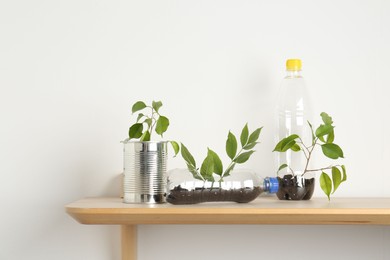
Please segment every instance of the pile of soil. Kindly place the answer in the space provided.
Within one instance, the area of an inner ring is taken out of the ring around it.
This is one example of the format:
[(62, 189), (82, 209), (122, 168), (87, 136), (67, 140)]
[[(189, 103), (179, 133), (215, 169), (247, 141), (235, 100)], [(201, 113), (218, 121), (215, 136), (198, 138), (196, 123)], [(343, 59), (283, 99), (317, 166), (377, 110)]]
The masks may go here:
[(188, 190), (184, 188), (183, 189), (180, 185), (175, 187), (170, 191), (167, 197), (167, 202), (177, 205), (194, 204), (205, 202), (211, 202), (230, 201), (240, 203), (246, 203), (251, 201), (257, 198), (263, 191), (260, 187), (250, 188), (231, 189), (227, 190), (219, 188), (200, 188), (193, 190)]
[(277, 193), (277, 197), (281, 200), (309, 200), (312, 196), (314, 191), (315, 183), (315, 178), (308, 179), (300, 177), (290, 175), (286, 175), (282, 177), (283, 178), (278, 177), (279, 185), (279, 189)]

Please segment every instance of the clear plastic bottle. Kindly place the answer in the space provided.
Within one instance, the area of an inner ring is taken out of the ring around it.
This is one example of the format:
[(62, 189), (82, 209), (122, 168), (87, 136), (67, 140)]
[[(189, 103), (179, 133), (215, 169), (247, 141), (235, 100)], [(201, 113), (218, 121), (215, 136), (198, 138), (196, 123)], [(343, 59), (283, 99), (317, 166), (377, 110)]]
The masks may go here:
[[(278, 115), (278, 126), (277, 124), (278, 134), (277, 139), (279, 140), (292, 134), (297, 134), (305, 141), (310, 141), (310, 129), (307, 122), (309, 117), (310, 108), (309, 110), (308, 94), (305, 82), (301, 74), (302, 62), (298, 59), (289, 59), (286, 63), (286, 75), (282, 82), (280, 89), (277, 111)], [(284, 169), (284, 174), (291, 174), (290, 168), (293, 169), (295, 174), (302, 174), (305, 166), (306, 159), (302, 152), (293, 152), (290, 150), (284, 153), (277, 153), (278, 159), (278, 166), (285, 163), (291, 166)]]
[[(304, 80), (301, 74), (302, 64), (301, 60), (297, 59), (289, 59), (286, 63), (286, 75), (281, 84), (277, 109), (277, 139), (278, 141), (292, 134), (298, 134), (306, 145), (311, 143), (311, 131), (308, 122), (311, 116), (308, 91)], [(290, 199), (295, 196), (296, 191), (291, 194), (289, 194), (283, 191), (286, 183), (291, 182), (291, 177), (295, 180), (303, 180), (293, 184), (297, 187), (304, 186), (304, 179), (314, 177), (309, 174), (301, 175), (304, 171), (306, 163), (305, 153), (301, 152), (295, 152), (291, 150), (284, 152), (277, 152), (277, 167), (283, 164), (290, 166), (285, 168), (278, 173), (280, 190), (277, 195), (281, 199)]]
[(224, 177), (222, 181), (217, 180), (213, 182), (194, 179), (193, 175), (186, 169), (175, 169), (168, 172), (168, 179), (167, 202), (178, 205), (183, 204), (193, 204), (205, 202), (230, 201), (241, 203), (247, 203), (257, 198), (260, 194), (269, 193), (277, 193), (279, 184), (277, 178), (262, 178), (253, 173), (252, 171), (243, 169), (236, 169), (232, 171), (230, 176)]

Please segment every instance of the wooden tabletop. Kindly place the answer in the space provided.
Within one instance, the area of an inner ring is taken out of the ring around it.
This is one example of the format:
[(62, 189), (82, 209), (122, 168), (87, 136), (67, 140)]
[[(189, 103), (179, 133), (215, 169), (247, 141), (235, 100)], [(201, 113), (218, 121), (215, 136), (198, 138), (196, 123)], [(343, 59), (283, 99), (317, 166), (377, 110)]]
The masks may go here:
[(243, 204), (224, 202), (189, 205), (153, 204), (124, 204), (120, 198), (86, 198), (66, 205), (66, 212), (82, 224), (105, 224), (126, 225), (149, 224), (301, 224), (305, 225), (342, 224), (390, 225), (390, 198), (333, 198), (330, 202), (325, 198), (315, 198), (308, 201), (281, 201), (274, 197), (259, 198), (252, 202)]

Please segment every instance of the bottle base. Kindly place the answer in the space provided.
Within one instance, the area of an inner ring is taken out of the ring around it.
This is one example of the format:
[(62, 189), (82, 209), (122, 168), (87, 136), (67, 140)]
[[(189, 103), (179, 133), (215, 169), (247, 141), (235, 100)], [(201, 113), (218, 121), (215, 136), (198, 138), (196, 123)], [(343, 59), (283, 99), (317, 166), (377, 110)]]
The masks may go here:
[(289, 174), (282, 177), (277, 177), (279, 184), (279, 189), (277, 193), (276, 192), (277, 197), (281, 200), (310, 200), (314, 192), (315, 184), (315, 178), (307, 178), (300, 176), (293, 176)]

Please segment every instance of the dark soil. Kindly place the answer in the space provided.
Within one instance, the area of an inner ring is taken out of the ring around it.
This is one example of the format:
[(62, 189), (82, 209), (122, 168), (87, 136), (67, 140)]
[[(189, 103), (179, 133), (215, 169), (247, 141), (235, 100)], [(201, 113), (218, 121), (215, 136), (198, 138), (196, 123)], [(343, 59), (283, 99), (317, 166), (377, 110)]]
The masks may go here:
[(195, 204), (205, 202), (213, 202), (230, 201), (240, 203), (246, 203), (251, 201), (257, 198), (263, 191), (260, 187), (250, 188), (232, 189), (228, 190), (217, 188), (201, 188), (193, 190), (188, 190), (183, 188), (179, 185), (169, 192), (167, 198), (167, 202), (177, 205), (191, 204)]
[(286, 175), (282, 177), (282, 178), (278, 177), (279, 185), (279, 189), (277, 193), (277, 197), (281, 200), (309, 200), (312, 196), (314, 191), (315, 183), (315, 178), (308, 179), (290, 175)]

